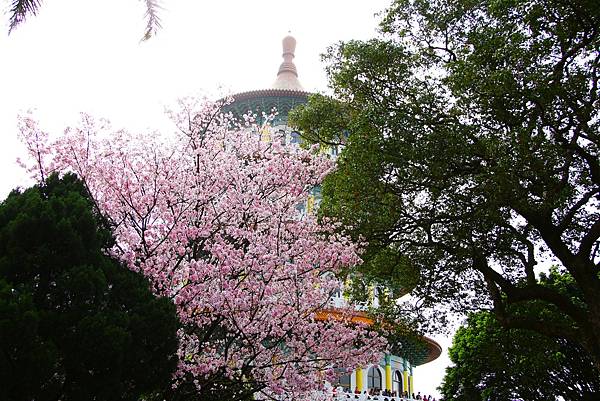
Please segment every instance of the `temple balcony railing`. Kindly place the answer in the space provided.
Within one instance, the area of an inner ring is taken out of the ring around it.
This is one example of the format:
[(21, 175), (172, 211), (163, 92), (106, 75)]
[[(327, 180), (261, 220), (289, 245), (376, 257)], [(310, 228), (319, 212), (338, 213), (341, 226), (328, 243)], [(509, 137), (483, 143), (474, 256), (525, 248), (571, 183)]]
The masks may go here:
[(332, 401), (413, 401), (413, 399), (398, 397), (380, 395), (358, 394), (341, 392), (343, 393), (337, 393), (332, 395), (331, 398)]

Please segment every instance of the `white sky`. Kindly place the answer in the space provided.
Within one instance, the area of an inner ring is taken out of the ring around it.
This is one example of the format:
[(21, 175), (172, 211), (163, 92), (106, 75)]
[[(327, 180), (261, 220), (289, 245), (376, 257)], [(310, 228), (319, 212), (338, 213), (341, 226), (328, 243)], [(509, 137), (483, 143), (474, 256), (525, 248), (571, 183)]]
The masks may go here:
[[(80, 111), (108, 118), (117, 126), (139, 129), (164, 125), (163, 109), (178, 97), (201, 93), (214, 97), (247, 90), (268, 88), (274, 80), (281, 60), (281, 40), (289, 31), (297, 38), (296, 62), (300, 80), (306, 90), (322, 92), (327, 90), (326, 78), (320, 56), (328, 46), (342, 40), (371, 38), (376, 34), (377, 19), (374, 15), (388, 6), (392, 0), (221, 0), (217, 2), (194, 0), (162, 0), (162, 30), (148, 42), (139, 42), (144, 30), (144, 3), (136, 0), (44, 0), (38, 15), (30, 18), (8, 37), (7, 30), (9, 0), (0, 0), (0, 69), (0, 200), (4, 198), (12, 188), (31, 184), (14, 160), (21, 152), (16, 130), (16, 116), (19, 111), (34, 108), (44, 125), (59, 132), (66, 126), (75, 122)], [(437, 387), (449, 362), (445, 354), (440, 359), (415, 370), (415, 388), (423, 394), (434, 394), (438, 399)], [(445, 349), (449, 344), (445, 338), (437, 338)]]

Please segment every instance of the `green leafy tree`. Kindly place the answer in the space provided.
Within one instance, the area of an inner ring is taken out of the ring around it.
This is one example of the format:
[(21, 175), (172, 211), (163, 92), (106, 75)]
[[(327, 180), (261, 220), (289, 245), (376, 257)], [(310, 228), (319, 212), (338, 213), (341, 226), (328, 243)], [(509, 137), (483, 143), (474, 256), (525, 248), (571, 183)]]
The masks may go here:
[(217, 401), (228, 400), (251, 401), (255, 400), (254, 394), (256, 393), (256, 383), (253, 379), (248, 380), (240, 379), (230, 379), (223, 373), (219, 375), (213, 375), (209, 380), (197, 380), (189, 375), (186, 375), (176, 388), (165, 389), (163, 392), (157, 393), (152, 397), (147, 399), (147, 401)]
[(449, 356), (454, 365), (447, 368), (443, 383), (440, 388), (444, 401), (471, 401), (494, 400), (501, 401), (513, 399), (555, 401), (559, 396), (566, 400), (597, 400), (600, 393), (600, 380), (590, 359), (580, 347), (564, 340), (554, 340), (531, 331), (523, 329), (503, 329), (492, 314), (487, 312), (479, 312), (470, 316), (465, 327), (459, 328), (454, 338), (453, 345), (449, 350)]
[[(504, 327), (525, 328), (582, 346), (600, 368), (600, 281), (598, 274), (600, 223), (600, 105), (598, 94), (600, 59), (600, 10), (596, 1), (536, 0), (396, 0), (383, 17), (381, 38), (364, 41), (352, 41), (332, 47), (324, 57), (335, 98), (317, 96), (292, 114), (290, 121), (304, 131), (307, 139), (329, 145), (342, 144), (346, 147), (338, 162), (338, 170), (324, 182), (322, 213), (339, 217), (354, 230), (355, 237), (369, 240), (362, 275), (384, 283), (407, 272), (413, 283), (392, 282), (392, 286), (410, 288), (421, 306), (433, 306), (444, 300), (451, 310), (468, 311), (491, 306)], [(555, 289), (538, 284), (535, 266), (549, 259), (557, 261), (570, 274), (581, 296), (577, 301)], [(534, 301), (559, 309), (566, 319), (558, 321), (551, 316), (514, 314), (512, 306)]]
[(0, 206), (0, 400), (137, 400), (141, 395), (150, 394), (168, 387), (177, 362), (176, 354), (178, 322), (173, 304), (167, 299), (154, 297), (148, 283), (140, 274), (130, 271), (103, 253), (111, 243), (112, 237), (107, 227), (92, 210), (92, 204), (81, 182), (73, 174), (60, 178), (53, 174), (44, 184), (22, 191), (13, 191)]
[[(593, 361), (579, 345), (563, 339), (550, 338), (526, 329), (506, 329), (500, 326), (494, 315), (487, 311), (470, 314), (466, 325), (460, 328), (455, 335), (452, 346), (449, 350), (449, 356), (454, 365), (446, 369), (446, 375), (440, 389), (446, 401), (489, 400), (507, 400), (512, 399), (553, 401), (561, 397), (566, 400), (596, 400), (600, 395), (600, 377), (594, 367)], [(581, 295), (569, 274), (562, 274), (553, 268), (548, 276), (542, 275), (540, 284), (552, 288), (576, 300)], [(515, 315), (543, 315), (552, 316), (556, 320), (565, 318), (557, 308), (549, 308), (543, 303), (536, 301), (526, 305), (513, 305)]]

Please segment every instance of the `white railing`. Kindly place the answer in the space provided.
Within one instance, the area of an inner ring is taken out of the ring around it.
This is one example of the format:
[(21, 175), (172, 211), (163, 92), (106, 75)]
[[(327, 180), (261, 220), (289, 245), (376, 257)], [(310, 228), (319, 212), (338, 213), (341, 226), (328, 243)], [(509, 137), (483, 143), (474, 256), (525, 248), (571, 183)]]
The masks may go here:
[(381, 395), (356, 394), (353, 393), (337, 393), (332, 396), (332, 401), (409, 401), (409, 398), (387, 396)]

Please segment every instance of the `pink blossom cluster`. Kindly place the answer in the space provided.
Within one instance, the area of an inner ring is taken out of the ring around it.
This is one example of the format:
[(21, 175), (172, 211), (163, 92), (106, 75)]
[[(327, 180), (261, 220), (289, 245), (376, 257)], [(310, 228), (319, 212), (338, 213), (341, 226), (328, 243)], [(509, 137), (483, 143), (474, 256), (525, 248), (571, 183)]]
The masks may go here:
[(236, 380), (247, 380), (265, 397), (283, 394), (287, 399), (301, 399), (333, 378), (333, 367), (355, 367), (378, 361), (386, 342), (366, 327), (351, 323), (352, 307), (348, 307), (346, 319), (316, 320), (315, 312), (327, 306), (332, 292), (341, 285), (335, 274), (342, 267), (360, 263), (357, 246), (333, 227), (335, 223), (318, 223), (313, 215), (298, 215), (297, 206), (305, 202), (310, 189), (319, 183), (335, 165), (313, 151), (285, 145), (280, 140), (260, 141), (259, 128), (250, 119), (244, 124), (237, 124), (231, 116), (220, 114), (222, 104), (185, 100), (170, 115), (177, 129), (175, 136), (152, 133), (137, 135), (115, 129), (84, 114), (80, 123), (52, 142), (29, 115), (20, 118), (21, 134), (31, 157), (31, 171), (43, 178), (53, 171), (74, 172), (83, 179), (98, 209), (112, 224), (116, 244), (109, 252), (149, 278), (157, 294), (170, 297), (176, 305), (183, 327), (180, 331), (179, 364), (176, 381), (191, 376), (199, 383), (209, 375), (223, 375)]

